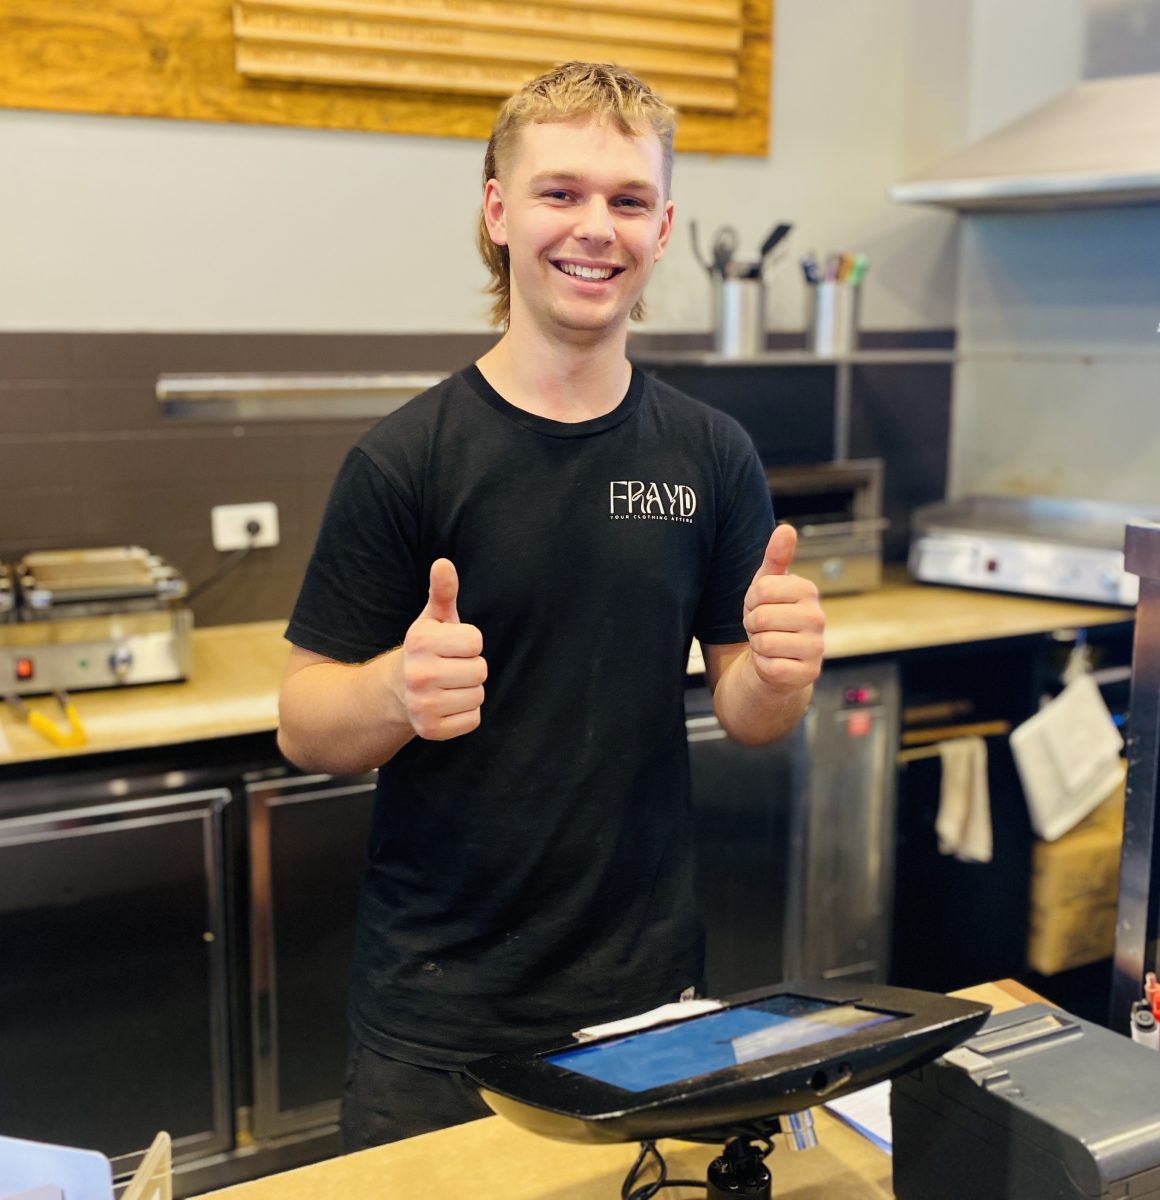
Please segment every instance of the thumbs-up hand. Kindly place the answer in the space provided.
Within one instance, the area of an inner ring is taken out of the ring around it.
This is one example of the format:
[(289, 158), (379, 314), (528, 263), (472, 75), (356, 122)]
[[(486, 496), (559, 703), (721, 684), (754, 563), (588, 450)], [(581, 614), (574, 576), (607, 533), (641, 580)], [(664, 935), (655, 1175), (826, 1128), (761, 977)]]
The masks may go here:
[(788, 572), (796, 550), (797, 534), (791, 526), (779, 525), (772, 533), (761, 564), (745, 595), (743, 623), (747, 633), (754, 671), (765, 684), (780, 692), (793, 692), (811, 684), (820, 672), (824, 646), (823, 637), (825, 620), (814, 583)]
[(457, 606), (459, 584), (456, 569), (448, 559), (438, 559), (431, 565), (428, 602), (405, 636), (403, 647), (403, 705), (417, 736), (429, 740), (447, 740), (470, 732), (479, 726), (488, 666), (482, 656), (483, 642), (480, 629), (459, 621)]
[(456, 606), (458, 593), (458, 576), (454, 565), (447, 559), (438, 559), (432, 565), (430, 572), (429, 595), (427, 604), (421, 615), (442, 623), (458, 624), (459, 620)]

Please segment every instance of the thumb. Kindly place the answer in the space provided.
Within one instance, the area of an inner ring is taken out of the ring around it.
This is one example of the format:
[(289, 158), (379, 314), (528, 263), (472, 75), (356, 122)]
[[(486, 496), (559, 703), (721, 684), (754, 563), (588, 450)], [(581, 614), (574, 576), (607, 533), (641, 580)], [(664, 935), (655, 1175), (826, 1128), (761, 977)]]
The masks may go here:
[(767, 575), (783, 575), (787, 574), (796, 550), (797, 540), (796, 530), (791, 526), (783, 524), (775, 528), (767, 545), (762, 563), (754, 579)]
[(456, 603), (458, 592), (458, 578), (456, 570), (450, 560), (443, 558), (435, 561), (431, 566), (430, 575), (429, 596), (425, 611), (425, 615), (433, 619), (448, 623), (459, 623)]

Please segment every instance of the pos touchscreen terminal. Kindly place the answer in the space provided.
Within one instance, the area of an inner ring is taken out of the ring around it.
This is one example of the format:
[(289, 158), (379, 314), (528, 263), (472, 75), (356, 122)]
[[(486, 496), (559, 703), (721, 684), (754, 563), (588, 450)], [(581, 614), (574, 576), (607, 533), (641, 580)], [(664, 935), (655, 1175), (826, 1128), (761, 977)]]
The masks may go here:
[[(809, 981), (751, 991), (726, 999), (718, 1009), (619, 1035), (583, 1040), (534, 1052), (503, 1054), (468, 1064), (467, 1071), (494, 1112), (531, 1131), (560, 1140), (584, 1143), (639, 1141), (647, 1144), (664, 1137), (711, 1142), (765, 1140), (779, 1129), (779, 1118), (921, 1066), (971, 1036), (990, 1014), (987, 1005), (925, 992), (864, 983)], [(731, 1194), (768, 1195), (768, 1174), (764, 1191)]]

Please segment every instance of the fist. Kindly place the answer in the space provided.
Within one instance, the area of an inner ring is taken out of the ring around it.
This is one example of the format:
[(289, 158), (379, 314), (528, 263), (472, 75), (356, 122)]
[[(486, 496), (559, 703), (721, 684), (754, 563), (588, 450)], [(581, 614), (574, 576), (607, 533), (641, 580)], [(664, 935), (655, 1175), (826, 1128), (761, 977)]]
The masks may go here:
[(482, 655), (483, 641), (479, 628), (461, 623), (457, 612), (458, 578), (454, 565), (447, 559), (438, 559), (431, 567), (428, 599), (425, 608), (410, 627), (403, 642), (403, 705), (417, 736), (429, 740), (447, 740), (471, 732), (480, 724), (487, 665)]
[(824, 616), (814, 583), (789, 573), (797, 542), (796, 530), (787, 525), (780, 525), (773, 531), (760, 566), (745, 595), (743, 623), (747, 633), (753, 667), (762, 682), (781, 693), (795, 692), (814, 682), (820, 673), (824, 644)]

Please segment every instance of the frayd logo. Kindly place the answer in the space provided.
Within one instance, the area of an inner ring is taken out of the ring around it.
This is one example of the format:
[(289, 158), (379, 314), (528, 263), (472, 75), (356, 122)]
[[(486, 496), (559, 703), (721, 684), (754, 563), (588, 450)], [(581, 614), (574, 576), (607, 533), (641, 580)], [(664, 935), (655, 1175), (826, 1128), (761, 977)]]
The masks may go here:
[(672, 520), (690, 523), (697, 507), (697, 497), (690, 485), (651, 482), (638, 480), (612, 480), (610, 484), (610, 518), (616, 520)]

